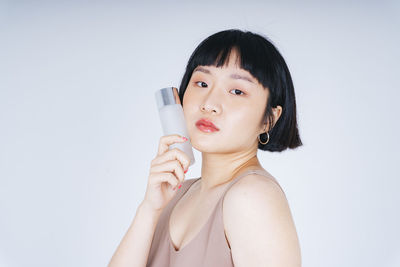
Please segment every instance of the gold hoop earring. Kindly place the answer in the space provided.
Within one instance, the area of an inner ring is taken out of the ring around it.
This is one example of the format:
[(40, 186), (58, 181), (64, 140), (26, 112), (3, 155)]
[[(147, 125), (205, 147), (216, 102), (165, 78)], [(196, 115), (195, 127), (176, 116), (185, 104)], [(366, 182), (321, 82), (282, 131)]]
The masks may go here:
[(268, 137), (266, 142), (264, 143), (261, 141), (260, 136), (262, 134), (258, 135), (258, 139), (260, 143), (264, 145), (268, 143), (270, 138), (269, 135), (269, 133), (268, 132), (264, 132), (267, 134), (267, 138)]

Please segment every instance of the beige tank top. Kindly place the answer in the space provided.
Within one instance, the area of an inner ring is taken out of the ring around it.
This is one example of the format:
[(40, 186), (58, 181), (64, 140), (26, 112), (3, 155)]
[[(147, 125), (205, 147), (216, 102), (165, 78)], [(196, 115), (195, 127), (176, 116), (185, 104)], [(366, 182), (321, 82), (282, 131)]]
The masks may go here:
[(205, 224), (200, 231), (192, 240), (177, 251), (171, 241), (169, 230), (169, 220), (172, 209), (183, 195), (187, 192), (191, 185), (202, 177), (189, 179), (183, 182), (182, 187), (166, 206), (160, 215), (153, 238), (146, 267), (201, 267), (205, 266), (210, 267), (234, 267), (231, 251), (225, 236), (223, 217), (222, 205), (224, 197), (229, 188), (241, 178), (250, 173), (256, 173), (272, 179), (280, 186), (278, 182), (267, 172), (262, 170), (248, 170), (232, 179), (230, 183), (224, 191), (212, 213)]

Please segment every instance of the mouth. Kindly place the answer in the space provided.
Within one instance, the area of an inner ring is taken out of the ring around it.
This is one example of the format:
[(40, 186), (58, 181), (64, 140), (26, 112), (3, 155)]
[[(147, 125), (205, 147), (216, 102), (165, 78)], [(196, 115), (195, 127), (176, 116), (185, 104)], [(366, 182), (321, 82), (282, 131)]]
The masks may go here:
[(200, 130), (204, 132), (212, 132), (219, 131), (219, 129), (209, 120), (205, 119), (201, 119), (196, 122), (196, 127)]

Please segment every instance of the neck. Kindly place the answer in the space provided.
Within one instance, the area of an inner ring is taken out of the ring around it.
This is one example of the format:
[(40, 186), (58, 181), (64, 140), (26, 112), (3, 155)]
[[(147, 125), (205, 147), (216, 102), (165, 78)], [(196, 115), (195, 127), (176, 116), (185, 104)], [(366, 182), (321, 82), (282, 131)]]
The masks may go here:
[(262, 168), (258, 160), (257, 155), (257, 150), (246, 153), (243, 153), (243, 151), (237, 154), (222, 154), (206, 153), (202, 153), (202, 165), (201, 178), (200, 193), (205, 193), (217, 187), (230, 181), (234, 177), (241, 173), (250, 169), (256, 169)]

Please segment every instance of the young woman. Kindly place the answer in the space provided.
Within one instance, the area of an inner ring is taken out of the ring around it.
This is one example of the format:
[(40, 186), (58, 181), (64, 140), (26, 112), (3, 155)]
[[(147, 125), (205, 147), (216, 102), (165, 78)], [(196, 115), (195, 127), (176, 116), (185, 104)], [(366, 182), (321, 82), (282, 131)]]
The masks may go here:
[(302, 145), (297, 128), (295, 93), (290, 73), (284, 59), (275, 47), (265, 36), (233, 29), (215, 33), (200, 43), (191, 56), (181, 83), (179, 93), (192, 146), (202, 153), (201, 178), (184, 179), (189, 165), (189, 158), (179, 149), (168, 150), (170, 144), (187, 141), (179, 135), (161, 136), (157, 155), (152, 161), (144, 200), (139, 206), (134, 220), (113, 256), (109, 266), (143, 266), (155, 267), (170, 266), (177, 267), (190, 266), (247, 267), (251, 266), (296, 267), (301, 266), (301, 257), (299, 241), (285, 194), (275, 178), (263, 168), (257, 157), (257, 150), (279, 152), (289, 148), (293, 149)]

